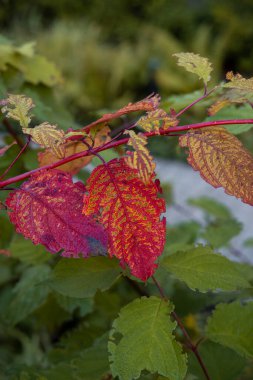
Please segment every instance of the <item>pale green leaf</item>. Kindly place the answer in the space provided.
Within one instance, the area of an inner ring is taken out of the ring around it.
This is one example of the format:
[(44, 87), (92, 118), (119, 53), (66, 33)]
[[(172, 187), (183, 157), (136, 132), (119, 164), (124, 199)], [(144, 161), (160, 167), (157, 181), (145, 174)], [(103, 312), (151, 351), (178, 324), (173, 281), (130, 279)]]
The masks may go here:
[(186, 356), (182, 354), (182, 350), (172, 333), (176, 326), (176, 323), (171, 321), (169, 316), (173, 309), (172, 305), (156, 297), (147, 298), (143, 297), (132, 302), (122, 309), (118, 318), (114, 321), (110, 336), (108, 347), (110, 354), (110, 358), (111, 368), (113, 376), (118, 376), (120, 380), (130, 380), (139, 378), (142, 370), (146, 370), (152, 373), (157, 373), (163, 376), (169, 377), (170, 380), (182, 380), (186, 372)]
[(180, 251), (164, 258), (160, 264), (163, 267), (169, 272), (173, 274), (179, 279), (185, 282), (190, 288), (194, 290), (196, 289), (202, 292), (210, 290), (214, 291), (219, 289), (225, 291), (231, 291), (240, 288), (246, 288), (251, 287), (249, 283), (244, 277), (241, 271), (237, 267), (237, 263), (233, 262), (219, 254), (213, 252), (211, 248), (207, 246), (198, 246), (198, 247), (185, 251)]
[(249, 92), (253, 92), (253, 77), (248, 79), (244, 78), (243, 76), (238, 73), (234, 75), (232, 71), (226, 74), (226, 79), (230, 81), (226, 83), (222, 86), (228, 88), (232, 88)]
[(173, 55), (178, 58), (178, 65), (184, 67), (187, 71), (198, 75), (199, 79), (203, 79), (204, 83), (206, 84), (210, 79), (210, 74), (212, 70), (211, 64), (208, 60), (207, 58), (202, 57), (197, 54), (191, 53), (178, 53)]
[(80, 258), (80, 259), (61, 259), (54, 269), (49, 284), (54, 290), (69, 297), (82, 298), (92, 297), (98, 289), (102, 291), (109, 289), (119, 276), (121, 272), (121, 270), (117, 261), (106, 257), (91, 257), (87, 259)]
[(219, 304), (216, 308), (212, 315), (208, 320), (208, 323), (206, 333), (209, 338), (215, 342), (219, 343), (232, 349), (244, 356), (253, 357), (253, 302), (249, 302), (243, 305), (238, 302), (234, 302), (230, 304)]
[(224, 246), (225, 246), (229, 243), (232, 238), (240, 233), (242, 229), (242, 224), (236, 220), (235, 219), (221, 220), (220, 221), (219, 219), (212, 222), (207, 226), (205, 230), (201, 235), (209, 244), (213, 246), (213, 248), (218, 248)]
[(2, 112), (5, 113), (7, 118), (11, 118), (19, 122), (22, 128), (27, 128), (31, 120), (32, 115), (30, 113), (31, 110), (34, 106), (32, 99), (23, 95), (17, 95), (9, 94), (8, 98), (5, 101), (6, 105), (2, 108)]
[(219, 202), (214, 199), (204, 196), (201, 197), (188, 199), (188, 204), (197, 207), (201, 209), (208, 214), (220, 219), (230, 219), (232, 216), (229, 209), (223, 204)]

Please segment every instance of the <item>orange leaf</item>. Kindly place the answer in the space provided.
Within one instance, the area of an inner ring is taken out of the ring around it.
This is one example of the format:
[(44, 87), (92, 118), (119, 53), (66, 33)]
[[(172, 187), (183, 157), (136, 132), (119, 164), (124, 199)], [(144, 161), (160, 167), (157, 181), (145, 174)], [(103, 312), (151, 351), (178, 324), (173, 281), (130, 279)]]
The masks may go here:
[(194, 169), (200, 172), (201, 177), (215, 188), (223, 187), (226, 193), (241, 199), (244, 202), (253, 205), (253, 158), (249, 152), (244, 148), (242, 144), (235, 136), (231, 134), (225, 129), (221, 127), (207, 128), (200, 130), (191, 131), (180, 138), (180, 146), (189, 148), (188, 162)]
[[(93, 157), (94, 156), (86, 156), (69, 162), (58, 167), (58, 169), (69, 173), (73, 175), (79, 172), (80, 169), (84, 167), (90, 163)], [(80, 141), (71, 141), (64, 144), (65, 154), (65, 158), (70, 156), (87, 150), (89, 148), (85, 144)], [(38, 153), (38, 159), (40, 167), (51, 164), (60, 160), (52, 153), (51, 149), (47, 149), (43, 152)], [(95, 136), (94, 142), (94, 146), (96, 147), (109, 141), (110, 141), (109, 133), (110, 129), (106, 126), (105, 126), (97, 132)], [(92, 140), (89, 138), (87, 138), (88, 145), (92, 145)]]
[(87, 182), (87, 188), (89, 195), (85, 196), (85, 202), (83, 212), (86, 216), (97, 214), (99, 218), (108, 234), (109, 242), (109, 254), (120, 259), (121, 265), (127, 264), (130, 268), (133, 275), (145, 281), (151, 276), (157, 266), (155, 262), (158, 256), (162, 253), (165, 242), (165, 220), (160, 220), (160, 216), (165, 210), (165, 204), (164, 200), (157, 197), (158, 189), (156, 183), (152, 181), (145, 185), (137, 176), (136, 170), (129, 168), (126, 164), (123, 158), (112, 160), (106, 164), (98, 166), (92, 173)]
[(147, 137), (141, 133), (137, 134), (133, 131), (126, 131), (130, 136), (128, 143), (128, 145), (133, 147), (135, 151), (129, 153), (127, 157), (125, 157), (125, 161), (130, 168), (137, 169), (140, 179), (147, 185), (150, 181), (155, 169), (155, 164), (151, 155), (149, 151), (146, 147), (147, 143)]
[(98, 124), (107, 122), (113, 119), (121, 117), (123, 115), (134, 112), (139, 111), (150, 111), (155, 110), (158, 106), (160, 102), (160, 97), (157, 93), (156, 95), (146, 97), (146, 98), (142, 100), (135, 103), (130, 103), (126, 106), (113, 113), (109, 113), (104, 115), (99, 119), (88, 125), (88, 126), (84, 127), (84, 129), (90, 128)]

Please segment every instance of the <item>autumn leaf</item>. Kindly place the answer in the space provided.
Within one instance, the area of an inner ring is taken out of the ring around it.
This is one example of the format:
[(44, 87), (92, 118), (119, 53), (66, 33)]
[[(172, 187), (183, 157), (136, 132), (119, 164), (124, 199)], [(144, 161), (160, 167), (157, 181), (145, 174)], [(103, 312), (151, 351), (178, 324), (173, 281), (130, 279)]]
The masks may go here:
[(14, 141), (9, 145), (7, 145), (1, 148), (0, 149), (0, 157), (4, 155), (6, 151), (12, 147), (14, 145), (18, 143), (15, 141)]
[(46, 122), (32, 128), (23, 128), (23, 132), (30, 135), (33, 141), (39, 145), (44, 148), (50, 148), (57, 158), (64, 158), (65, 150), (63, 145), (65, 141), (64, 137), (65, 133), (63, 130), (59, 130), (56, 125), (51, 125)]
[(174, 117), (169, 116), (164, 110), (160, 109), (156, 109), (156, 110), (148, 112), (145, 116), (141, 117), (136, 123), (136, 125), (137, 125), (143, 129), (148, 132), (155, 131), (159, 133), (160, 128), (161, 129), (166, 130), (170, 127), (172, 126), (176, 126), (178, 124), (178, 120)]
[(234, 75), (232, 71), (227, 73), (226, 78), (229, 82), (226, 83), (222, 86), (228, 88), (232, 88), (249, 92), (253, 92), (253, 77), (248, 79), (244, 78), (242, 75), (238, 74)]
[(32, 115), (30, 113), (31, 110), (34, 106), (32, 99), (23, 95), (16, 95), (10, 94), (6, 100), (4, 102), (5, 106), (1, 108), (2, 113), (5, 113), (7, 118), (11, 118), (19, 122), (22, 128), (27, 128), (31, 120)]
[(16, 227), (16, 231), (21, 234), (26, 238), (32, 240), (34, 244), (43, 244), (50, 253), (57, 253), (62, 250), (61, 256), (78, 257), (80, 253), (84, 258), (92, 254), (105, 254), (107, 239), (103, 228), (90, 217), (82, 215), (83, 195), (85, 191), (85, 186), (80, 182), (73, 184), (72, 179), (70, 175), (57, 170), (51, 170), (37, 173), (33, 175), (16, 190), (10, 194), (6, 201), (10, 220)]
[(146, 146), (147, 144), (147, 137), (141, 133), (137, 134), (133, 131), (126, 131), (130, 136), (128, 143), (129, 146), (133, 147), (134, 152), (128, 152), (128, 156), (124, 158), (126, 163), (130, 168), (138, 170), (138, 175), (142, 181), (146, 184), (150, 183), (153, 174), (155, 169), (155, 164), (151, 155), (149, 151)]
[(86, 216), (93, 215), (98, 215), (100, 220), (107, 232), (109, 241), (108, 243), (110, 256), (116, 256), (120, 261), (122, 266), (128, 265), (133, 275), (145, 281), (151, 276), (157, 266), (155, 262), (158, 256), (162, 253), (165, 242), (165, 219), (160, 220), (160, 216), (165, 210), (165, 204), (164, 200), (157, 197), (158, 190), (156, 184), (152, 181), (145, 185), (138, 177), (136, 170), (129, 168), (125, 162), (124, 158), (112, 160), (106, 164), (96, 167), (89, 178), (87, 184), (87, 189), (89, 194), (84, 197), (85, 202), (83, 212)]
[[(88, 156), (85, 156), (75, 160), (69, 162), (58, 167), (61, 170), (69, 173), (73, 175), (79, 172), (80, 169), (84, 167), (90, 163), (93, 157), (92, 155)], [(68, 157), (77, 153), (87, 151), (88, 147), (81, 141), (69, 141), (63, 145), (65, 152), (65, 156), (63, 157)], [(110, 128), (106, 126), (102, 126), (104, 127), (98, 129), (94, 136), (94, 147), (97, 147), (110, 141), (110, 135), (109, 137)], [(47, 149), (43, 152), (39, 152), (38, 155), (39, 166), (41, 167), (57, 162), (59, 159), (52, 153), (51, 149)], [(87, 145), (92, 145), (92, 140), (87, 134), (87, 138), (84, 140), (89, 144)]]
[(113, 113), (108, 113), (104, 115), (99, 119), (88, 125), (89, 126), (83, 127), (86, 129), (87, 127), (91, 128), (95, 126), (96, 125), (110, 121), (110, 120), (118, 118), (126, 114), (139, 111), (150, 111), (154, 110), (159, 106), (160, 100), (160, 96), (157, 94), (146, 97), (145, 99), (144, 99), (135, 103), (130, 103), (126, 106)]
[(198, 75), (199, 79), (203, 79), (204, 83), (206, 84), (211, 78), (210, 74), (212, 70), (212, 68), (211, 63), (207, 60), (209, 59), (199, 56), (199, 54), (189, 53), (178, 53), (173, 55), (178, 58), (178, 65), (184, 67), (187, 71)]
[(252, 188), (253, 180), (253, 158), (249, 152), (245, 149), (240, 141), (233, 135), (228, 132), (225, 128), (218, 127), (199, 130), (191, 131), (180, 137), (180, 146), (189, 148), (188, 162), (194, 169), (200, 172), (201, 177), (215, 188), (223, 187), (226, 193), (241, 199), (244, 202), (253, 205), (253, 192)]

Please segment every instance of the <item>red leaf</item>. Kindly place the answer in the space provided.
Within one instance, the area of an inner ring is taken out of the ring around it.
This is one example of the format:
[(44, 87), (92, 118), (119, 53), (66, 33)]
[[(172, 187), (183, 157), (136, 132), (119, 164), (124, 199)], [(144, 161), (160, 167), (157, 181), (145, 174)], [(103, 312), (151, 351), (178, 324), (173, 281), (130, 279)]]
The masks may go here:
[(6, 202), (7, 207), (13, 211), (9, 213), (11, 222), (16, 226), (16, 230), (27, 238), (32, 240), (34, 244), (43, 244), (49, 252), (56, 253), (63, 249), (62, 256), (69, 256), (78, 257), (80, 252), (84, 258), (92, 254), (105, 254), (105, 250), (107, 239), (104, 231), (101, 226), (89, 217), (85, 217), (82, 213), (82, 201), (85, 190), (85, 186), (80, 182), (73, 184), (71, 176), (69, 174), (56, 170), (44, 171), (34, 174), (28, 181), (23, 183), (19, 189), (10, 194)]
[(133, 275), (145, 281), (153, 274), (157, 265), (154, 263), (163, 250), (165, 241), (165, 219), (160, 220), (160, 216), (165, 210), (165, 204), (164, 200), (157, 197), (158, 190), (156, 184), (151, 180), (148, 184), (144, 184), (138, 177), (137, 171), (129, 167), (125, 162), (124, 158), (112, 160), (105, 165), (98, 166), (92, 173), (88, 180), (87, 187), (89, 195), (85, 197), (85, 203), (83, 211), (85, 215), (100, 214), (100, 219), (108, 233), (109, 243), (109, 254), (120, 259), (122, 265), (127, 264), (130, 268)]

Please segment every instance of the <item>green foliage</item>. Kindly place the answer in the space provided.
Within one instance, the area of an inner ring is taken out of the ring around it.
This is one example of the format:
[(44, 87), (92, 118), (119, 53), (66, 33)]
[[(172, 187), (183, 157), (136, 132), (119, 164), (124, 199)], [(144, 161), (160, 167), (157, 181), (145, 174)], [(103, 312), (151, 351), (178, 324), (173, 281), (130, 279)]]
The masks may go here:
[(186, 357), (182, 353), (181, 346), (176, 342), (172, 333), (177, 325), (169, 320), (169, 315), (173, 309), (173, 306), (155, 297), (150, 298), (142, 298), (131, 303), (121, 310), (119, 318), (115, 320), (110, 335), (109, 346), (111, 369), (114, 376), (118, 376), (122, 380), (136, 379), (140, 376), (141, 371), (145, 369), (152, 373), (156, 372), (173, 380), (183, 379), (186, 371)]
[(114, 282), (116, 281), (120, 274), (120, 269), (117, 262), (113, 260), (109, 260), (105, 257), (95, 257), (84, 260), (82, 259), (61, 259), (54, 269), (49, 284), (51, 288), (64, 295), (79, 298), (84, 298), (94, 296), (97, 290), (106, 290), (111, 287)]
[(214, 341), (230, 348), (242, 355), (248, 357), (253, 357), (252, 312), (253, 314), (253, 303), (249, 301), (248, 303), (242, 304), (239, 302), (234, 302), (230, 304), (221, 304), (217, 306), (212, 316), (209, 318), (206, 333), (209, 338)]
[(198, 246), (198, 247), (184, 251), (179, 251), (164, 258), (161, 263), (161, 266), (181, 280), (185, 282), (192, 289), (197, 289), (200, 291), (205, 292), (209, 290), (218, 290), (231, 291), (240, 288), (246, 288), (251, 286), (237, 267), (237, 263), (232, 262), (223, 256), (215, 253), (213, 251), (210, 247)]
[[(207, 340), (206, 342), (201, 343), (199, 350), (201, 356), (208, 369), (209, 373), (211, 379), (216, 380), (233, 380), (237, 379), (241, 374), (245, 368), (246, 364), (246, 360), (231, 350), (220, 345)], [(191, 353), (189, 356), (189, 371), (196, 376), (198, 380), (205, 380), (205, 377), (195, 357)]]

